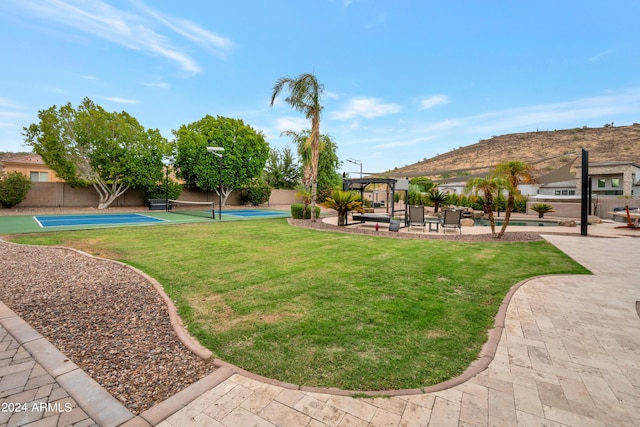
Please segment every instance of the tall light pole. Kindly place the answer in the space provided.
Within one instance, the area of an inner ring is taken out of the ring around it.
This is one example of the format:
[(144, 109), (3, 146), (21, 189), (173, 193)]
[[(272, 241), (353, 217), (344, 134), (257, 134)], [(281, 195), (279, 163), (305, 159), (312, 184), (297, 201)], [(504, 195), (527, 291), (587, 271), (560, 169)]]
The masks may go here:
[(165, 211), (169, 213), (169, 205), (170, 207), (168, 196), (169, 198), (169, 188), (168, 184), (169, 180), (169, 167), (171, 163), (172, 158), (169, 156), (163, 156), (163, 157), (162, 161), (165, 167)]
[(354, 159), (347, 159), (348, 162), (359, 165), (360, 167), (360, 178), (364, 177), (363, 176), (362, 167), (362, 161), (361, 161)]
[(222, 164), (223, 154), (219, 153), (224, 151), (224, 147), (207, 147), (207, 151), (219, 157), (219, 214), (219, 220), (221, 220), (222, 198)]

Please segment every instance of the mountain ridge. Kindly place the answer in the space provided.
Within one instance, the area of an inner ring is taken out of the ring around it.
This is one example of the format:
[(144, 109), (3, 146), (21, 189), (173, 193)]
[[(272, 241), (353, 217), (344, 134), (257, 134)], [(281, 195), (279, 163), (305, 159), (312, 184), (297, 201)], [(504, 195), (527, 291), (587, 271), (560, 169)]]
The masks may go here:
[(633, 162), (640, 165), (640, 124), (634, 123), (633, 125), (616, 127), (609, 125), (599, 128), (590, 128), (586, 127), (562, 130), (516, 133), (497, 136), (432, 157), (413, 164), (387, 171), (394, 176), (400, 176), (405, 173), (409, 176), (422, 176), (436, 178), (445, 175), (464, 175), (472, 171), (477, 172), (488, 169), (492, 166), (507, 161), (522, 161), (530, 164), (539, 176), (563, 165), (575, 158), (574, 169), (581, 164), (581, 152), (583, 148), (589, 152), (589, 163), (613, 161)]

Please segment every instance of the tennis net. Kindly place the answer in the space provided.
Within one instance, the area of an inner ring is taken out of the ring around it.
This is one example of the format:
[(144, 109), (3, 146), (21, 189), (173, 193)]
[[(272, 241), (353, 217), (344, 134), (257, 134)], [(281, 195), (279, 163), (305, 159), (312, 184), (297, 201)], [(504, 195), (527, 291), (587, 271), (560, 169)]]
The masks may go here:
[(214, 202), (205, 202), (174, 200), (169, 200), (170, 204), (169, 208), (171, 212), (175, 213), (214, 219), (215, 219), (215, 207)]

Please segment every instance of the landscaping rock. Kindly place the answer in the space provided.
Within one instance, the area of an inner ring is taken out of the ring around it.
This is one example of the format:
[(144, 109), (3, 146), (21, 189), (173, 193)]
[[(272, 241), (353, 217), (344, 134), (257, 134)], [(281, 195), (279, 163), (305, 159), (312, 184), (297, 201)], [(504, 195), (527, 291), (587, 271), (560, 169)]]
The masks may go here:
[(559, 222), (559, 226), (572, 227), (576, 227), (577, 225), (576, 221), (574, 220), (562, 220)]
[(592, 224), (601, 224), (602, 222), (601, 218), (600, 218), (597, 216), (593, 215), (589, 215), (588, 217), (587, 215), (587, 223), (591, 225)]

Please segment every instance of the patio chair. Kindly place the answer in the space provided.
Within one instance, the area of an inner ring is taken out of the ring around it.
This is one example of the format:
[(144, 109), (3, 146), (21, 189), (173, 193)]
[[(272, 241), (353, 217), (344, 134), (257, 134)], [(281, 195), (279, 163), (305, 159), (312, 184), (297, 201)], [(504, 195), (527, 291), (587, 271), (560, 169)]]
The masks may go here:
[(462, 210), (450, 210), (448, 209), (444, 211), (444, 215), (441, 221), (441, 226), (443, 230), (443, 233), (445, 233), (447, 229), (453, 229), (458, 228), (461, 235), (461, 224)]
[(409, 207), (409, 218), (408, 225), (410, 230), (412, 225), (415, 226), (421, 226), (424, 232), (426, 223), (425, 218), (424, 206), (420, 205), (415, 206), (414, 204)]

